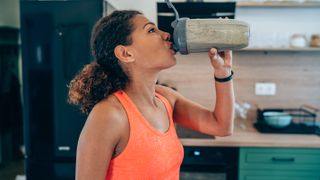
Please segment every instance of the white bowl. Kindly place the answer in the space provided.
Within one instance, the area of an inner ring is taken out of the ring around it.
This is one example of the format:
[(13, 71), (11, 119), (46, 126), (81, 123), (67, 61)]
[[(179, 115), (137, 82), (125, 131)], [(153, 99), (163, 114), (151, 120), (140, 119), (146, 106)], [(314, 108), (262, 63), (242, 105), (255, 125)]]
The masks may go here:
[(292, 119), (292, 115), (291, 117), (288, 113), (282, 112), (278, 112), (270, 111), (268, 112), (264, 112), (263, 114), (265, 122), (270, 126), (277, 128), (282, 128), (287, 126), (291, 123)]
[(293, 47), (301, 48), (306, 47), (308, 46), (307, 39), (305, 35), (301, 34), (295, 34), (291, 36), (290, 39), (290, 46)]

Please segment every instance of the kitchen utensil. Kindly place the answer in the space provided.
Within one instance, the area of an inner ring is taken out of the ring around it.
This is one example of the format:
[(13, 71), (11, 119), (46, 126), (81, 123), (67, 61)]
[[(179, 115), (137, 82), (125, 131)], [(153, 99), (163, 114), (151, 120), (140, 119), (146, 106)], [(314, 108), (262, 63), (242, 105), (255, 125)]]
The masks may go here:
[[(320, 133), (320, 127), (316, 125), (317, 113), (318, 112), (320, 112), (318, 109), (309, 105), (302, 105), (298, 108), (268, 108), (264, 109), (258, 108), (257, 111), (257, 120), (254, 124), (254, 126), (259, 132), (264, 133), (269, 133), (290, 134), (315, 134)], [(264, 113), (266, 113), (267, 112), (283, 112), (289, 114), (292, 118), (291, 122), (288, 126), (281, 128), (275, 128), (267, 123), (265, 119)]]
[(290, 46), (293, 47), (302, 48), (307, 46), (307, 39), (305, 35), (301, 34), (295, 34), (291, 36), (290, 39)]
[(274, 127), (275, 128), (283, 128), (287, 126), (291, 123), (292, 117), (288, 113), (282, 112), (276, 112), (271, 111), (267, 112), (264, 112), (263, 114), (265, 122), (270, 126)]
[(312, 47), (320, 47), (320, 35), (314, 34), (311, 36), (310, 45)]

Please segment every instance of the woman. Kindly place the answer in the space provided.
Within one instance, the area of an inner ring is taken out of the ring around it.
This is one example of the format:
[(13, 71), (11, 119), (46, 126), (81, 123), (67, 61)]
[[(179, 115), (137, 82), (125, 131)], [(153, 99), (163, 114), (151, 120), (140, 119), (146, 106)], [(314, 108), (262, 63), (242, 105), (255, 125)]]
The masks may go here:
[(92, 51), (95, 61), (85, 67), (70, 83), (69, 101), (80, 106), (81, 110), (89, 115), (79, 139), (77, 152), (76, 179), (179, 179), (179, 171), (183, 156), (183, 148), (176, 134), (173, 122), (200, 132), (216, 136), (226, 136), (232, 134), (234, 113), (234, 97), (231, 71), (232, 59), (230, 50), (219, 54), (216, 49), (210, 49), (209, 58), (214, 69), (216, 96), (216, 105), (214, 111), (209, 110), (185, 98), (173, 90), (156, 84), (159, 71), (176, 65), (175, 52), (172, 47), (169, 34), (160, 30), (138, 11), (116, 11), (108, 16), (100, 19), (93, 28), (91, 43)]

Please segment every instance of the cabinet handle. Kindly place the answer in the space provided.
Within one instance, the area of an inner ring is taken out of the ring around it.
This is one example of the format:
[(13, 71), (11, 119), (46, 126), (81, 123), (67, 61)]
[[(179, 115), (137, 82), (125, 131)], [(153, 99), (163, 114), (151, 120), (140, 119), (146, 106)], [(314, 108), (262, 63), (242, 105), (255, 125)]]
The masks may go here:
[(295, 160), (295, 158), (286, 158), (276, 157), (272, 157), (272, 159), (270, 160), (277, 162), (294, 162)]

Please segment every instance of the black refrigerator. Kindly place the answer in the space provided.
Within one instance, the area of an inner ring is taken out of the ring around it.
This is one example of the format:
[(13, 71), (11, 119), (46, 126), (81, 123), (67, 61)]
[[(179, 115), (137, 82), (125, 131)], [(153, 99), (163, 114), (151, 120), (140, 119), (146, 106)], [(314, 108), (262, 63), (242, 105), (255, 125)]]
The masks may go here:
[(68, 83), (81, 68), (92, 60), (90, 53), (90, 38), (91, 30), (94, 24), (103, 14), (103, 0), (20, 0), (21, 30), (23, 85), (23, 112), (24, 134), (24, 142), (26, 149), (25, 163), (27, 180), (74, 179), (75, 171), (75, 162), (77, 141), (81, 130), (86, 119), (85, 115), (81, 114), (78, 108), (67, 103), (68, 88), (67, 87)]

